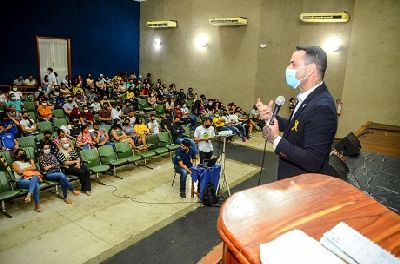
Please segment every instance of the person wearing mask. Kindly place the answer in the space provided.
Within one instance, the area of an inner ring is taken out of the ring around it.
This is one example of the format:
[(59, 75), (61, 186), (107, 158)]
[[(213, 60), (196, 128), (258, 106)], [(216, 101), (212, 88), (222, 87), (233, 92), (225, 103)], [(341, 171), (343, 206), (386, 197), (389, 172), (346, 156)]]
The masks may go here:
[(133, 139), (128, 137), (123, 130), (121, 126), (121, 125), (116, 122), (115, 122), (112, 129), (110, 133), (112, 138), (115, 142), (128, 142), (133, 150), (136, 149), (136, 146)]
[(70, 132), (70, 136), (74, 138), (77, 138), (81, 133), (82, 129), (82, 125), (80, 124), (80, 120), (77, 118), (76, 118), (72, 120), (72, 122), (68, 125), (68, 129)]
[(60, 142), (61, 147), (58, 153), (57, 158), (67, 174), (78, 176), (80, 180), (81, 188), (81, 192), (83, 192), (90, 197), (91, 194), (91, 187), (90, 172), (86, 165), (82, 164), (81, 163), (80, 157), (77, 151), (76, 151), (71, 147), (67, 138), (63, 138)]
[(54, 155), (57, 155), (58, 149), (58, 147), (54, 142), (52, 138), (52, 132), (50, 131), (45, 131), (44, 133), (44, 137), (40, 140), (39, 144), (40, 148), (43, 148), (44, 145), (49, 145), (51, 149), (51, 153)]
[(99, 147), (103, 145), (110, 144), (112, 143), (109, 140), (109, 136), (105, 128), (101, 128), (98, 123), (94, 123), (93, 126), (93, 130), (91, 133), (92, 140), (95, 142), (96, 147)]
[(21, 119), (22, 119), (21, 114), (20, 112), (16, 112), (16, 110), (15, 106), (11, 106), (8, 113), (6, 113), (6, 117), (3, 119), (3, 123), (5, 127), (5, 131), (14, 135), (14, 137), (18, 137), (20, 135), (20, 131), (18, 129), (19, 124)]
[(151, 107), (155, 108), (157, 104), (157, 100), (156, 96), (154, 92), (151, 92), (149, 98), (148, 96), (147, 100), (149, 107)]
[(190, 87), (189, 86), (187, 94), (186, 97), (187, 95), (187, 100), (193, 100), (195, 99), (195, 95), (193, 91), (193, 89), (194, 88)]
[(95, 143), (92, 138), (89, 131), (88, 127), (85, 125), (84, 124), (81, 128), (81, 132), (78, 136), (76, 142), (76, 146), (77, 146), (84, 150), (86, 149), (90, 149), (94, 148)]
[(66, 99), (66, 103), (64, 103), (63, 107), (62, 107), (66, 115), (69, 116), (73, 110), (74, 108), (78, 107), (78, 106), (75, 101), (71, 96), (68, 96)]
[(17, 141), (12, 133), (6, 132), (5, 128), (6, 128), (4, 124), (2, 123), (0, 123), (0, 150), (5, 151), (17, 149), (19, 148), (19, 145)]
[(69, 181), (67, 177), (61, 170), (60, 165), (55, 155), (51, 153), (50, 145), (44, 144), (42, 150), (42, 154), (39, 158), (39, 163), (43, 173), (45, 175), (45, 179), (52, 181), (59, 181), (62, 189), (64, 202), (67, 204), (72, 204), (72, 201), (68, 197), (68, 190), (72, 191), (72, 193), (76, 196), (80, 194), (80, 191), (75, 191), (73, 187)]
[(173, 112), (175, 108), (175, 100), (172, 98), (170, 96), (167, 100), (167, 102), (165, 104), (165, 108), (167, 112)]
[(80, 123), (86, 125), (92, 124), (94, 123), (94, 119), (93, 115), (89, 110), (88, 106), (84, 105), (86, 106), (83, 106), (83, 112), (80, 113)]
[(29, 75), (27, 79), (25, 79), (24, 84), (28, 86), (37, 86), (37, 82), (36, 79), (33, 78), (33, 75)]
[(37, 127), (34, 121), (29, 115), (27, 112), (23, 112), (22, 114), (22, 118), (20, 122), (20, 126), (21, 130), (25, 137), (26, 136), (38, 134), (37, 133), (36, 131)]
[[(273, 145), (274, 151), (279, 156), (278, 175), (278, 180), (293, 177), (305, 173), (312, 173), (329, 174), (329, 156), (336, 132), (338, 123), (335, 103), (333, 98), (324, 82), (324, 77), (327, 66), (327, 54), (319, 47), (311, 46), (301, 47), (297, 46), (286, 69), (286, 79), (287, 85), (294, 89), (300, 88), (300, 94), (297, 96), (298, 102), (291, 116), (284, 118), (278, 116), (275, 120), (273, 125), (267, 124), (263, 129), (263, 137)], [(269, 120), (273, 107), (272, 99), (268, 105), (263, 105), (260, 99), (257, 104), (262, 120)], [(283, 132), (282, 137), (278, 132)]]
[(86, 88), (90, 89), (94, 89), (94, 79), (93, 79), (91, 74), (89, 72), (86, 79)]
[(182, 198), (186, 198), (186, 184), (187, 174), (192, 174), (191, 168), (192, 168), (194, 163), (195, 163), (196, 158), (196, 154), (195, 153), (191, 148), (191, 143), (188, 139), (184, 139), (181, 143), (181, 147), (176, 150), (173, 159), (174, 168), (175, 172), (179, 174), (180, 176), (180, 197)]
[(48, 84), (47, 86), (50, 92), (51, 91), (55, 88), (53, 87), (58, 84), (57, 81), (55, 74), (52, 68), (50, 67), (48, 68), (47, 69), (47, 74)]
[[(184, 140), (185, 139), (183, 133), (184, 135), (185, 131), (182, 125), (181, 126), (180, 118), (175, 118), (173, 123), (171, 126), (171, 133), (173, 138), (173, 142), (176, 144), (181, 144), (182, 140)], [(196, 155), (198, 154), (198, 150), (196, 145), (194, 141), (191, 139), (186, 139), (191, 143), (191, 147), (192, 151), (194, 151)]]
[(101, 107), (98, 96), (95, 96), (94, 101), (90, 104), (90, 108), (92, 109), (94, 115), (100, 114), (98, 113), (101, 111)]
[(43, 92), (48, 93), (49, 89), (48, 86), (49, 84), (48, 75), (46, 74), (41, 82), (41, 85), (43, 89)]
[(154, 135), (158, 135), (159, 131), (159, 125), (156, 119), (155, 120), (155, 115), (153, 114), (150, 115), (150, 120), (147, 125), (148, 128), (151, 134), (152, 133)]
[(50, 105), (49, 105), (47, 101), (42, 101), (40, 105), (37, 108), (38, 116), (40, 120), (49, 121), (51, 121), (53, 116), (53, 110), (54, 106)]
[(211, 141), (214, 136), (215, 138), (215, 131), (213, 126), (212, 125), (212, 118), (208, 117), (203, 120), (203, 125), (199, 126), (195, 129), (194, 136), (193, 140), (198, 143), (198, 147), (200, 159), (200, 163), (202, 163), (206, 160), (207, 160), (211, 159), (213, 152), (213, 145)]
[(172, 131), (172, 126), (171, 128), (173, 121), (172, 117), (170, 113), (165, 113), (164, 117), (161, 120), (160, 125), (161, 129), (165, 131), (170, 132)]
[(57, 131), (57, 137), (53, 140), (54, 144), (58, 147), (59, 150), (62, 147), (60, 143), (61, 141), (61, 139), (66, 138), (69, 140), (69, 143), (72, 147), (72, 141), (70, 141), (70, 139), (74, 138), (69, 135), (69, 131), (66, 126), (61, 126)]
[(20, 149), (16, 149), (14, 152), (14, 161), (11, 166), (14, 172), (14, 177), (18, 185), (17, 185), (19, 189), (27, 189), (28, 191), (27, 195), (25, 198), (25, 203), (30, 203), (33, 197), (35, 208), (34, 206), (36, 212), (42, 212), (40, 204), (40, 182), (42, 182), (42, 174), (38, 171), (33, 159), (29, 160), (24, 150)]
[(239, 121), (238, 117), (234, 112), (234, 110), (229, 110), (229, 114), (225, 117), (228, 119), (228, 123), (229, 125), (234, 127), (238, 130), (240, 137), (244, 143), (247, 140), (246, 129), (242, 123), (240, 122)]
[(67, 88), (68, 86), (68, 88), (72, 86), (71, 81), (69, 75), (66, 75), (64, 79), (62, 80), (62, 84), (64, 84)]
[(119, 122), (119, 121), (121, 117), (122, 112), (121, 108), (122, 109), (121, 105), (117, 105), (115, 108), (112, 108), (111, 113), (112, 122), (115, 123), (115, 122)]
[(24, 105), (22, 101), (19, 99), (18, 98), (18, 97), (13, 94), (11, 95), (10, 96), (11, 100), (8, 101), (6, 105), (7, 105), (8, 108), (11, 108), (13, 106), (15, 107), (15, 111), (20, 112), (22, 111)]
[(22, 75), (21, 75), (19, 76), (18, 77), (18, 78), (14, 80), (13, 84), (16, 85), (21, 86), (19, 85), (24, 85), (24, 79)]
[(99, 116), (99, 120), (102, 125), (111, 125), (113, 124), (112, 119), (111, 110), (112, 112), (111, 107), (108, 103), (104, 103), (101, 110), (100, 109)]

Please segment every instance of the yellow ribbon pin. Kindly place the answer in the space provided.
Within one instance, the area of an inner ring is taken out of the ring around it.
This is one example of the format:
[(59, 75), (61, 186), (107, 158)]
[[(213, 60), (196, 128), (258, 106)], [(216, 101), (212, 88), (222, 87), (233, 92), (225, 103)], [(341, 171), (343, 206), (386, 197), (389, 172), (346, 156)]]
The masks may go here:
[(298, 120), (295, 120), (295, 122), (292, 128), (291, 127), (291, 131), (298, 132), (298, 128), (299, 122)]

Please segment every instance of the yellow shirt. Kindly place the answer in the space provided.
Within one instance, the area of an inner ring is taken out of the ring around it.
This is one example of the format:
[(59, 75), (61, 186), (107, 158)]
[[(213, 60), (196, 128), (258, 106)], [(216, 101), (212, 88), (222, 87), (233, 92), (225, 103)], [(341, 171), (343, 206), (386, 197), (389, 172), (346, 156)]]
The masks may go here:
[(217, 127), (221, 127), (225, 125), (225, 120), (224, 118), (220, 118), (214, 117), (213, 120), (214, 125)]
[(145, 124), (140, 124), (142, 125), (134, 125), (134, 129), (135, 133), (142, 134), (149, 133), (149, 129), (148, 128)]

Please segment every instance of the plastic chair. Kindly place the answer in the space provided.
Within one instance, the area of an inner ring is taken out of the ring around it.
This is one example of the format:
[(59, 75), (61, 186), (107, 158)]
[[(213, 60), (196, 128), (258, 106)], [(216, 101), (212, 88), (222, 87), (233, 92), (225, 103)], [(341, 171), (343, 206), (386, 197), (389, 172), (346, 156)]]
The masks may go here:
[(53, 117), (56, 118), (66, 118), (65, 113), (63, 109), (54, 109), (53, 112)]
[(160, 104), (156, 105), (155, 109), (156, 113), (156, 116), (161, 116), (165, 114), (165, 110), (164, 106), (165, 105)]
[(128, 163), (128, 160), (125, 158), (118, 159), (118, 158), (114, 150), (113, 146), (109, 145), (104, 145), (100, 147), (99, 146), (98, 150), (100, 157), (100, 159), (101, 163), (105, 165), (109, 165), (113, 167), (113, 175), (116, 176), (116, 167), (119, 166), (124, 165)]
[(134, 154), (128, 142), (119, 142), (115, 144), (115, 150), (118, 158), (120, 159), (124, 158), (127, 159), (128, 163), (133, 163), (137, 164), (135, 163), (143, 158), (142, 157)]
[(54, 132), (54, 128), (51, 122), (49, 121), (41, 121), (43, 122), (38, 122), (37, 124), (38, 128), (41, 132), (48, 131), (49, 131), (53, 133)]
[(13, 217), (7, 212), (5, 204), (5, 201), (9, 200), (16, 197), (20, 194), (20, 191), (18, 191), (14, 190), (11, 183), (7, 177), (7, 175), (5, 171), (0, 171), (0, 193), (1, 209), (1, 213), (9, 218)]
[(55, 118), (54, 117), (53, 122), (54, 127), (59, 128), (63, 125), (65, 125), (65, 127), (68, 123), (67, 119), (65, 118)]
[(24, 106), (26, 112), (36, 112), (36, 107), (35, 102), (27, 101), (25, 101), (23, 102)]
[(99, 173), (102, 173), (107, 171), (110, 170), (110, 166), (101, 164), (100, 157), (98, 151), (95, 149), (87, 149), (89, 150), (84, 150), (80, 152), (81, 156), (83, 162), (86, 163), (89, 170), (96, 174), (96, 179), (100, 178), (99, 177)]
[(23, 137), (17, 138), (18, 143), (20, 147), (20, 148), (31, 147), (36, 150), (37, 149), (37, 145), (34, 136), (26, 136), (28, 137)]

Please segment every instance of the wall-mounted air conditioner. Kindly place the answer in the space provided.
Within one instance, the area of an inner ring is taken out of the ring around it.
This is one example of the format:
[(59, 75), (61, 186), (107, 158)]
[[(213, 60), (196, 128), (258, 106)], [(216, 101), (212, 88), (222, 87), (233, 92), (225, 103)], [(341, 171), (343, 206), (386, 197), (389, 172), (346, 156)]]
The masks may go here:
[(209, 19), (209, 23), (212, 25), (217, 26), (243, 26), (247, 25), (247, 18), (241, 17), (237, 17), (239, 18), (213, 18)]
[(176, 28), (177, 26), (177, 21), (172, 20), (169, 20), (165, 21), (147, 21), (147, 26), (151, 28)]
[(345, 23), (349, 21), (350, 17), (348, 13), (344, 11), (345, 12), (339, 13), (304, 13), (300, 14), (300, 20), (304, 22), (311, 23)]

